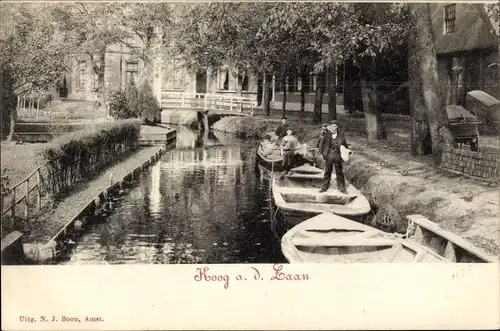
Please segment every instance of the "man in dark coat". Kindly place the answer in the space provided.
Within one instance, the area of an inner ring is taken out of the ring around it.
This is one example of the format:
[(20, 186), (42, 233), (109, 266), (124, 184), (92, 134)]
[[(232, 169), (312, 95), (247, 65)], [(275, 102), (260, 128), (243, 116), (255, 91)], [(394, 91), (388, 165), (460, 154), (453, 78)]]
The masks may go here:
[(287, 135), (287, 131), (289, 128), (287, 121), (285, 118), (283, 118), (280, 125), (278, 127), (275, 132), (276, 135), (281, 139)]
[(329, 189), (333, 168), (335, 168), (337, 187), (342, 193), (347, 193), (345, 187), (345, 178), (343, 172), (342, 162), (340, 150), (340, 146), (342, 145), (348, 149), (348, 146), (344, 136), (341, 132), (338, 131), (338, 121), (332, 121), (328, 127), (328, 131), (322, 138), (319, 147), (319, 152), (325, 161), (326, 162), (324, 173), (323, 184), (320, 192), (325, 192)]

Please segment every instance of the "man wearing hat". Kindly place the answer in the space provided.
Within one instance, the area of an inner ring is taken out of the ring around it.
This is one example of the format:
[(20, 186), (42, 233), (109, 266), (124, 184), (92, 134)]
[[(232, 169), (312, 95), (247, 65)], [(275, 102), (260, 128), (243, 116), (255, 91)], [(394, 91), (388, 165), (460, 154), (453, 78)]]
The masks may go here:
[(329, 189), (333, 169), (335, 166), (335, 171), (337, 184), (337, 188), (343, 193), (347, 193), (345, 187), (345, 178), (343, 173), (341, 153), (340, 152), (340, 146), (342, 145), (348, 148), (344, 135), (338, 131), (339, 121), (334, 120), (329, 123), (327, 132), (323, 136), (319, 145), (319, 152), (325, 161), (326, 165), (325, 164), (323, 183), (320, 192), (325, 192)]
[(287, 136), (283, 137), (281, 144), (282, 150), (283, 163), (282, 164), (284, 169), (284, 173), (287, 173), (291, 171), (294, 156), (298, 143), (299, 143), (297, 139), (293, 134), (293, 130), (289, 127), (286, 132)]

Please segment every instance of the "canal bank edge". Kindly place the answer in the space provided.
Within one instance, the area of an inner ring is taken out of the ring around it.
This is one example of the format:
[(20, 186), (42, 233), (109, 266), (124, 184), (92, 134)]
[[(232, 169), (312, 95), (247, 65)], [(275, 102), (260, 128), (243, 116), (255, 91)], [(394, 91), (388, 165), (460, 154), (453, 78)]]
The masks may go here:
[[(498, 205), (498, 188), (488, 189), (471, 179), (448, 175), (434, 169), (429, 165), (417, 161), (409, 155), (395, 155), (385, 149), (372, 146), (368, 147), (365, 140), (349, 133), (349, 127), (345, 127), (347, 139), (355, 154), (349, 163), (344, 164), (344, 171), (347, 179), (361, 191), (369, 200), (375, 214), (370, 224), (388, 231), (404, 233), (407, 228), (407, 215), (420, 214), (447, 230), (466, 239), (472, 244), (497, 257), (500, 255), (499, 230), (500, 209)], [(213, 125), (213, 130), (233, 134), (239, 137), (260, 139), (266, 131), (274, 131), (280, 120), (256, 116), (252, 118), (224, 118)], [(297, 138), (311, 146), (315, 146), (319, 132), (318, 125), (305, 123), (298, 120), (289, 119), (289, 123), (295, 128)], [(318, 166), (324, 166), (318, 159)]]
[(89, 221), (89, 217), (94, 215), (100, 208), (108, 208), (109, 201), (106, 201), (112, 196), (120, 193), (126, 183), (131, 182), (140, 175), (140, 173), (159, 160), (159, 159), (168, 149), (167, 145), (162, 145), (148, 158), (138, 166), (128, 173), (115, 181), (111, 177), (109, 186), (92, 199), (82, 208), (49, 240), (45, 243), (21, 243), (22, 233), (16, 232), (7, 235), (2, 241), (2, 264), (14, 264), (21, 258), (34, 263), (41, 263), (56, 258), (61, 253), (65, 251), (68, 244), (71, 245), (71, 240), (67, 240), (68, 235), (80, 232), (85, 225)]

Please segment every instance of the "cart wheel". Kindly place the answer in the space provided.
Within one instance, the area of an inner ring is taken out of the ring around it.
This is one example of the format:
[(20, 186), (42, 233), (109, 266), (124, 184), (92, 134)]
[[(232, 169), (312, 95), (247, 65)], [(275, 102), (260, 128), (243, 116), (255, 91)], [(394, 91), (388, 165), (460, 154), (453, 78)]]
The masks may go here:
[(471, 150), (472, 151), (477, 152), (478, 150), (478, 136), (476, 136), (471, 142), (470, 144)]

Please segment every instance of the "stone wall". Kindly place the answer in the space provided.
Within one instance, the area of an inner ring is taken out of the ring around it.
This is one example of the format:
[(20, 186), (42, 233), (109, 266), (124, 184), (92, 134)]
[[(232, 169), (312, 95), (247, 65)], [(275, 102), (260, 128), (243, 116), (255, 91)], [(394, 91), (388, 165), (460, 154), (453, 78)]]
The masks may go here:
[(459, 173), (478, 178), (489, 180), (495, 179), (500, 177), (500, 155), (493, 153), (488, 153), (474, 152), (469, 150), (452, 148), (453, 147), (446, 146), (443, 152), (442, 157), (441, 167), (446, 170), (455, 173)]

